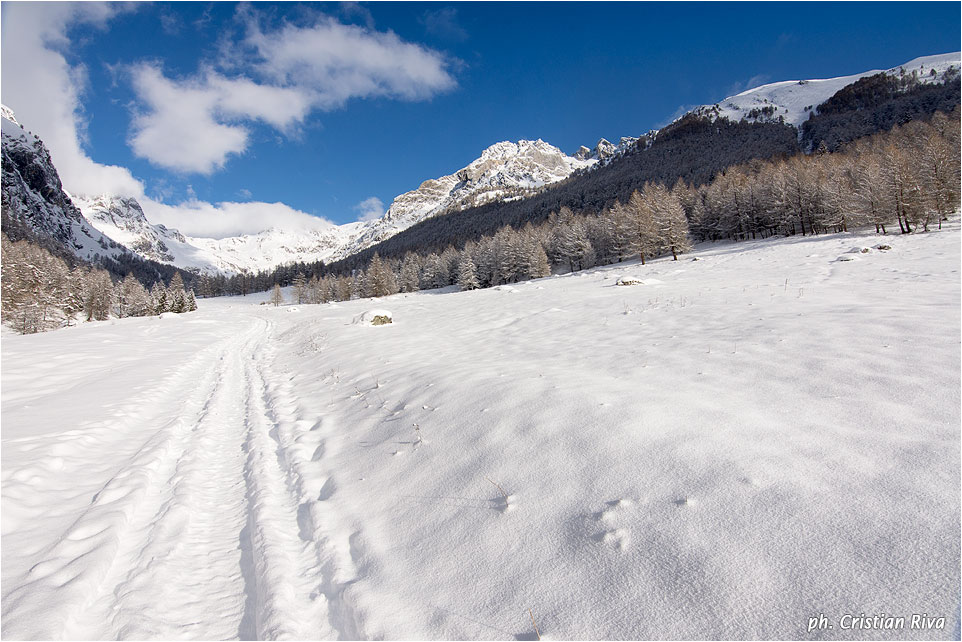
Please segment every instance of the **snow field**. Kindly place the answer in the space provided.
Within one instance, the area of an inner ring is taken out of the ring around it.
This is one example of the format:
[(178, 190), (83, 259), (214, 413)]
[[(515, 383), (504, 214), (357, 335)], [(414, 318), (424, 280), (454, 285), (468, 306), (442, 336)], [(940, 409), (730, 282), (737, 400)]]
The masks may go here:
[[(501, 288), (458, 293), (435, 291), (319, 306), (258, 306), (264, 296), (200, 301), (200, 311), (174, 319), (130, 319), (40, 335), (3, 337), (3, 633), (6, 637), (536, 639), (528, 608), (545, 638), (877, 638), (879, 632), (836, 629), (807, 634), (808, 618), (823, 613), (836, 623), (843, 613), (945, 616), (945, 630), (899, 631), (900, 638), (941, 639), (959, 636), (960, 234), (956, 222), (941, 232), (883, 239), (893, 249), (857, 255), (860, 261), (835, 262), (852, 248), (879, 244), (875, 235), (851, 234), (703, 246), (690, 258), (613, 266)], [(378, 328), (353, 324), (358, 315), (384, 305), (394, 322)], [(624, 273), (643, 281), (630, 287), (615, 285)]]

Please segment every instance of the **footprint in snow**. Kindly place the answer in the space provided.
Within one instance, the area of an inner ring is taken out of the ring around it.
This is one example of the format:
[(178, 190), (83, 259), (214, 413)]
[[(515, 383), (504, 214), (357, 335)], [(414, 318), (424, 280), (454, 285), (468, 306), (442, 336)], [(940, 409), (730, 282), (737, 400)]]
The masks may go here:
[(592, 515), (596, 522), (602, 527), (602, 531), (591, 536), (593, 540), (611, 547), (620, 552), (624, 552), (628, 548), (630, 541), (630, 534), (624, 523), (628, 517), (634, 512), (634, 502), (626, 498), (605, 502), (605, 508)]

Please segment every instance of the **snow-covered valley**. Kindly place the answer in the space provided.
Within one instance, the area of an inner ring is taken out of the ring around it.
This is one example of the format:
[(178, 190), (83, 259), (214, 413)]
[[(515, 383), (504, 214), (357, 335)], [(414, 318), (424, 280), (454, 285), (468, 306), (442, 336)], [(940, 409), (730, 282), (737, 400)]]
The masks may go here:
[[(472, 292), (433, 291), (315, 306), (262, 306), (268, 295), (202, 300), (198, 312), (92, 323), (52, 333), (2, 337), (2, 633), (5, 638), (300, 639), (637, 639), (723, 638), (958, 639), (960, 592), (960, 226), (956, 219), (942, 230), (905, 236), (859, 233), (701, 246), (681, 260), (629, 263)], [(904, 629), (894, 632), (848, 628), (859, 614), (905, 617)], [(390, 310), (394, 323), (377, 328), (353, 322), (372, 307)], [(911, 615), (943, 618), (941, 628), (911, 629)], [(810, 619), (823, 614), (834, 628), (810, 630)], [(641, 284), (616, 286), (621, 276), (636, 276)]]

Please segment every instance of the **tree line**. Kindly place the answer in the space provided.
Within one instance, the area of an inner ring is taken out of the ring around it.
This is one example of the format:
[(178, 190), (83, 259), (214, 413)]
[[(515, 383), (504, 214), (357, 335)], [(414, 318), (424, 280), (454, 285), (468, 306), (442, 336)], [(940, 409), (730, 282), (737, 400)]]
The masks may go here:
[(182, 313), (198, 309), (193, 291), (186, 288), (179, 273), (174, 273), (168, 285), (158, 280), (147, 290), (131, 272), (124, 279), (114, 279), (107, 270), (79, 263), (72, 267), (43, 247), (25, 240), (11, 241), (4, 232), (0, 237), (0, 271), (0, 309), (3, 323), (23, 334), (36, 333), (71, 325), (79, 321), (105, 320), (112, 316), (120, 318), (135, 316), (157, 315), (166, 312)]
[[(896, 225), (902, 234), (930, 230), (958, 210), (960, 195), (960, 116), (958, 106), (951, 114), (936, 113), (929, 122), (913, 121), (844, 146), (839, 151), (752, 162), (728, 168), (706, 184), (696, 186), (679, 179), (672, 188), (653, 181), (599, 213), (576, 213), (568, 206), (550, 214), (544, 224), (501, 227), (495, 234), (468, 241), (458, 250), (452, 244), (440, 252), (407, 252), (401, 257), (383, 257), (376, 253), (365, 264), (345, 270), (343, 266), (322, 266), (314, 273), (298, 271), (291, 280), (293, 302), (301, 304), (348, 300), (457, 285), (462, 290), (488, 287), (637, 258), (642, 261), (670, 254), (673, 259), (690, 250), (693, 241), (738, 240), (847, 231), (872, 225), (878, 234), (888, 234)], [(281, 302), (278, 287), (271, 302)]]

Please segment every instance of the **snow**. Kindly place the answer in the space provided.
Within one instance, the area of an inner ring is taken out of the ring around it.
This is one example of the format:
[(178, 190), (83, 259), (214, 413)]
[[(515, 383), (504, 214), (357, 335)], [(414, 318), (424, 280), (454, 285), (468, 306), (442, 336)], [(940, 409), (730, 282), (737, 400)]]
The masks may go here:
[[(899, 639), (949, 639), (960, 635), (960, 229), (957, 220), (941, 231), (910, 235), (845, 234), (699, 246), (696, 262), (661, 259), (516, 284), (510, 297), (499, 291), (427, 292), (325, 305), (261, 306), (270, 294), (199, 301), (200, 310), (171, 319), (123, 319), (37, 335), (2, 337), (2, 632), (5, 638), (244, 638), (535, 639), (532, 615), (542, 636), (555, 639), (802, 638), (810, 618), (823, 612), (836, 626), (826, 637), (870, 639), (878, 632), (839, 629), (842, 614), (945, 616), (944, 629), (899, 631)], [(382, 305), (405, 322), (359, 335), (351, 320)], [(658, 287), (606, 288), (626, 272), (662, 282)], [(882, 241), (893, 251), (858, 254), (858, 262), (836, 263), (835, 258)]]
[(393, 314), (389, 311), (384, 309), (377, 308), (366, 311), (354, 318), (353, 325), (381, 325), (389, 323), (393, 323)]
[(0, 104), (0, 117), (8, 121), (17, 126), (20, 125), (16, 118), (14, 111), (5, 105)]
[[(736, 122), (747, 116), (751, 110), (768, 107), (776, 108), (772, 118), (783, 117), (786, 123), (798, 127), (809, 117), (810, 112), (841, 89), (863, 77), (882, 73), (883, 70), (873, 70), (853, 75), (826, 79), (781, 81), (750, 89), (725, 99), (713, 106), (698, 107), (695, 112), (710, 112)], [(908, 74), (917, 71), (919, 82), (926, 83), (943, 80), (946, 71), (953, 67), (957, 72), (962, 66), (962, 54), (957, 52), (940, 55), (921, 57), (884, 72), (895, 76), (903, 70)], [(933, 68), (936, 72), (935, 79), (928, 75)]]

